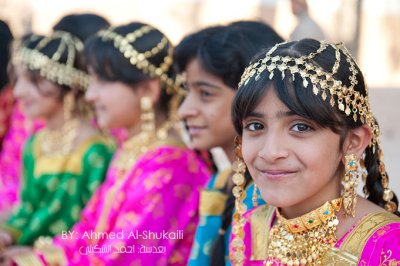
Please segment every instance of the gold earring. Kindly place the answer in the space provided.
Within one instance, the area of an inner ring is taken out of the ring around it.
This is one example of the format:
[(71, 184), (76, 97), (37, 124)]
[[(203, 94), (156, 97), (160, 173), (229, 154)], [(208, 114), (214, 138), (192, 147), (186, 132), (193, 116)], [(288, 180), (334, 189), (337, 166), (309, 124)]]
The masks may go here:
[(236, 161), (233, 163), (232, 168), (235, 173), (232, 178), (235, 185), (233, 189), (233, 194), (235, 197), (235, 204), (236, 210), (233, 216), (233, 224), (232, 228), (233, 238), (230, 253), (230, 257), (233, 265), (243, 265), (244, 257), (244, 252), (245, 248), (244, 243), (244, 229), (245, 219), (243, 215), (246, 210), (246, 207), (242, 200), (246, 197), (245, 189), (244, 188), (246, 183), (244, 173), (245, 175), (246, 167), (244, 160), (243, 162), (241, 151), (241, 141), (239, 137), (235, 137), (235, 149)]
[(255, 182), (253, 181), (254, 186), (252, 198), (252, 202), (254, 207), (257, 207), (258, 205), (258, 188)]
[(344, 209), (346, 215), (350, 215), (355, 218), (355, 208), (357, 201), (357, 194), (358, 178), (361, 173), (359, 169), (359, 162), (354, 154), (350, 154), (345, 156), (345, 175), (343, 181), (344, 190), (342, 194)]
[(63, 98), (63, 105), (64, 121), (70, 121), (73, 117), (73, 113), (75, 106), (75, 102), (74, 95), (71, 93), (67, 93)]
[(383, 153), (381, 147), (379, 147), (379, 171), (382, 177), (381, 183), (384, 190), (383, 195), (382, 197), (385, 202), (384, 208), (388, 211), (393, 213), (396, 212), (397, 208), (397, 204), (396, 203), (392, 201), (394, 194), (390, 188), (389, 187), (389, 182), (385, 167), (385, 165), (383, 161)]
[(142, 97), (140, 101), (141, 113), (141, 119), (142, 123), (141, 128), (142, 126), (142, 132), (147, 133), (151, 135), (155, 135), (155, 115), (152, 102), (150, 97)]

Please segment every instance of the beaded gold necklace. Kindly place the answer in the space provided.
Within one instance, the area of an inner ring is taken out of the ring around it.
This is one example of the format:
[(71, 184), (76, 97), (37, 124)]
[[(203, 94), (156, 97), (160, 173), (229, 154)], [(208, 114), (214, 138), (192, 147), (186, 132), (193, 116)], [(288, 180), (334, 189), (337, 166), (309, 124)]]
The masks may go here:
[(64, 156), (70, 154), (74, 148), (74, 144), (77, 138), (79, 129), (80, 123), (79, 119), (71, 119), (64, 124), (60, 129), (52, 129), (44, 128), (41, 132), (38, 137), (38, 142), (40, 147), (40, 151), (41, 155), (47, 156), (54, 155), (60, 155)]
[(173, 126), (173, 122), (167, 121), (155, 132), (143, 131), (127, 140), (122, 144), (122, 147), (114, 165), (118, 172), (118, 177), (121, 178), (125, 176), (126, 172), (130, 170), (136, 162), (138, 157), (148, 151), (152, 147), (154, 147), (158, 145), (160, 141), (162, 141), (168, 138), (168, 132)]
[(327, 202), (320, 207), (300, 217), (292, 219), (285, 219), (277, 210), (277, 216), (278, 220), (277, 224), (272, 227), (269, 234), (269, 243), (267, 252), (268, 256), (263, 265), (272, 265), (275, 261), (289, 266), (296, 265), (314, 265), (318, 264), (329, 247), (333, 246), (337, 242), (336, 232), (336, 228), (339, 222), (336, 213), (341, 209), (342, 203), (342, 198), (338, 198)]

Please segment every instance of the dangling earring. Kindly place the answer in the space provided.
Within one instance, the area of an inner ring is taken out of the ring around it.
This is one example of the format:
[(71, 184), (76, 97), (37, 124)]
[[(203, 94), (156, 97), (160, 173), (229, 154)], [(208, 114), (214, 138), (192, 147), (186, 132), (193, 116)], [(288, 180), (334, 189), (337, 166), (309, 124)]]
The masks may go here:
[(358, 178), (361, 174), (359, 170), (359, 162), (354, 154), (350, 154), (345, 156), (345, 174), (343, 182), (344, 190), (342, 194), (344, 209), (346, 215), (350, 215), (355, 218), (355, 208), (357, 201), (357, 194)]
[(64, 123), (70, 121), (73, 117), (73, 113), (75, 106), (75, 102), (74, 95), (71, 93), (67, 93), (63, 98), (63, 107), (64, 119)]
[(233, 225), (232, 229), (233, 237), (230, 254), (232, 265), (243, 265), (244, 257), (244, 252), (245, 248), (243, 238), (244, 240), (244, 229), (245, 219), (243, 215), (246, 210), (246, 205), (242, 202), (246, 195), (244, 187), (246, 182), (245, 181), (245, 175), (246, 167), (245, 163), (242, 158), (241, 147), (241, 140), (238, 136), (235, 139), (235, 149), (236, 161), (233, 163), (232, 168), (235, 173), (232, 178), (235, 185), (233, 189), (233, 194), (235, 197), (235, 203), (236, 211), (233, 216)]
[(258, 205), (258, 188), (255, 182), (253, 182), (254, 186), (252, 198), (252, 202), (254, 207), (257, 207)]
[(367, 187), (366, 184), (367, 178), (367, 174), (368, 174), (365, 167), (364, 159), (363, 159), (365, 155), (363, 155), (363, 158), (360, 158), (360, 166), (363, 170), (362, 177), (363, 184), (364, 184), (362, 189), (365, 197), (366, 199), (369, 195), (369, 192)]
[(141, 128), (142, 126), (142, 131), (143, 133), (147, 133), (149, 136), (153, 136), (155, 133), (155, 115), (152, 102), (150, 97), (142, 97), (140, 101), (141, 112), (141, 116), (140, 116), (142, 123)]
[(381, 184), (382, 182), (382, 186), (384, 189), (383, 195), (382, 197), (385, 202), (384, 208), (388, 211), (393, 213), (396, 212), (397, 208), (397, 204), (393, 201), (392, 200), (394, 196), (394, 194), (390, 188), (389, 187), (389, 182), (385, 167), (385, 165), (383, 161), (383, 153), (381, 147), (379, 147), (379, 171), (382, 177)]

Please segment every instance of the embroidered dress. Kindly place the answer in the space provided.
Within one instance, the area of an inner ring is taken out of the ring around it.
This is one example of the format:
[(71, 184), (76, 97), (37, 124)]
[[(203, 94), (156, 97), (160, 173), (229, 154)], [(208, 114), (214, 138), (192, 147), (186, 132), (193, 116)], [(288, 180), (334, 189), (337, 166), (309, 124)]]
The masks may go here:
[(112, 153), (104, 137), (97, 135), (90, 137), (67, 155), (52, 155), (42, 154), (40, 147), (43, 133), (39, 132), (31, 137), (25, 146), (23, 154), (23, 178), (21, 192), (21, 202), (15, 213), (1, 227), (11, 233), (18, 244), (31, 245), (39, 236), (53, 236), (72, 227), (79, 218), (80, 213), (88, 200), (104, 179)]
[[(364, 217), (340, 239), (336, 242), (335, 246), (329, 249), (322, 259), (322, 265), (333, 265), (337, 266), (354, 265), (398, 265), (400, 262), (400, 218), (388, 212), (375, 212)], [(276, 217), (275, 207), (264, 205), (245, 213), (245, 217), (247, 221), (244, 228), (245, 235), (244, 239), (245, 251), (245, 258), (244, 265), (255, 266), (260, 265), (264, 265), (264, 261), (267, 256), (267, 250), (268, 242), (267, 237), (271, 225)], [(267, 261), (272, 262), (272, 265), (287, 265), (278, 263), (273, 258)]]
[[(214, 242), (218, 236), (218, 233), (222, 223), (222, 216), (225, 208), (225, 204), (228, 196), (222, 191), (227, 181), (231, 174), (231, 170), (229, 169), (214, 175), (207, 185), (201, 192), (200, 209), (200, 221), (196, 230), (195, 241), (192, 248), (190, 258), (188, 265), (193, 266), (197, 265), (202, 266), (210, 265), (210, 258)], [(252, 199), (252, 195), (254, 188), (254, 183), (251, 183), (246, 189), (246, 198), (244, 199), (244, 203), (250, 210), (253, 206)], [(232, 227), (229, 226), (224, 236), (225, 242), (225, 257), (226, 265), (230, 265), (228, 256), (229, 254), (229, 241)], [(260, 205), (265, 203), (260, 196), (257, 198), (259, 206)]]
[(18, 265), (29, 265), (29, 262), (36, 261), (39, 265), (53, 262), (62, 265), (186, 265), (198, 220), (199, 189), (207, 182), (210, 175), (207, 167), (192, 150), (186, 148), (181, 144), (169, 144), (165, 143), (153, 147), (143, 154), (138, 156), (132, 167), (122, 174), (118, 166), (118, 159), (122, 150), (118, 150), (108, 171), (106, 180), (92, 198), (82, 213), (81, 219), (70, 231), (71, 235), (60, 235), (54, 239), (53, 249), (28, 255), (15, 259)]

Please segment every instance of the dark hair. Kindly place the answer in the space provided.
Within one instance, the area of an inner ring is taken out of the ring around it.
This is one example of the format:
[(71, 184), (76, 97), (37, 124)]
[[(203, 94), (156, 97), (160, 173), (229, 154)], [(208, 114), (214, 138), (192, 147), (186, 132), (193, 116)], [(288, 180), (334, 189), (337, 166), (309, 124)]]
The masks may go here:
[[(152, 79), (150, 75), (145, 73), (135, 65), (130, 63), (130, 60), (124, 57), (124, 54), (119, 51), (114, 45), (114, 40), (105, 40), (100, 36), (92, 36), (86, 42), (84, 51), (88, 65), (100, 79), (108, 81), (120, 81), (132, 87), (140, 82)], [(131, 43), (136, 51), (143, 53), (150, 51), (158, 45), (162, 39), (167, 37), (156, 28), (138, 38)], [(129, 24), (113, 28), (112, 31), (122, 36), (125, 36), (147, 25), (139, 22), (135, 22)], [(150, 64), (159, 67), (167, 56), (172, 44), (169, 41), (156, 55), (147, 58)], [(172, 97), (167, 91), (166, 84), (163, 83), (163, 87), (158, 104), (162, 111), (168, 112), (169, 108), (169, 104)], [(176, 78), (176, 73), (172, 66), (166, 72), (167, 76), (173, 80)]]
[(0, 91), (9, 81), (9, 79), (7, 71), (7, 67), (9, 62), (10, 56), (10, 46), (13, 39), (13, 36), (8, 25), (4, 21), (0, 20)]
[[(226, 26), (216, 26), (207, 28), (191, 34), (185, 37), (176, 47), (174, 56), (177, 69), (181, 72), (185, 71), (186, 67), (193, 59), (197, 59), (204, 70), (209, 73), (221, 79), (224, 84), (233, 89), (237, 89), (241, 75), (253, 56), (260, 50), (274, 45), (284, 40), (270, 27), (262, 22), (252, 21), (238, 21)], [(226, 187), (226, 192), (228, 196), (222, 218), (221, 232), (215, 241), (212, 249), (211, 260), (211, 265), (225, 265), (225, 254), (224, 233), (231, 224), (235, 199), (230, 188)], [(251, 179), (250, 175), (246, 175), (246, 182), (249, 183)]]
[(109, 27), (110, 23), (103, 17), (99, 15), (90, 13), (86, 13), (82, 14), (70, 14), (63, 17), (53, 26), (53, 31), (63, 31), (68, 32), (79, 38), (83, 43), (90, 36), (101, 30)]
[[(325, 102), (320, 95), (315, 95), (312, 89), (312, 85), (308, 84), (305, 89), (301, 76), (297, 73), (293, 75), (286, 70), (284, 77), (281, 72), (276, 69), (272, 72), (274, 76), (270, 81), (269, 77), (270, 73), (267, 68), (260, 76), (257, 81), (252, 77), (247, 84), (241, 86), (233, 101), (232, 110), (232, 119), (237, 132), (242, 136), (242, 121), (257, 107), (268, 89), (274, 89), (279, 99), (292, 111), (298, 115), (316, 122), (320, 127), (329, 128), (334, 132), (340, 134), (341, 138), (341, 145), (343, 145), (344, 138), (348, 130), (360, 127), (364, 124), (358, 118), (355, 122), (352, 116), (348, 116), (336, 107), (332, 107), (329, 102), (330, 96), (328, 91), (328, 98)], [(368, 200), (382, 207), (384, 206), (383, 194), (382, 177), (379, 168), (380, 163), (378, 155), (380, 147), (378, 145), (374, 154), (372, 146), (366, 147), (364, 160), (368, 175), (366, 181), (366, 187), (368, 191)], [(316, 51), (320, 46), (320, 42), (312, 39), (304, 39), (299, 41), (286, 43), (278, 47), (272, 54), (274, 56), (285, 56), (298, 57), (309, 54)], [(327, 46), (325, 50), (314, 57), (310, 60), (311, 64), (317, 65), (329, 73), (333, 67), (336, 60), (335, 54), (336, 50), (331, 46)], [(351, 87), (349, 77), (351, 76), (350, 65), (346, 60), (346, 55), (340, 50), (340, 58), (339, 67), (333, 78), (342, 82), (342, 86)], [(355, 67), (358, 72), (356, 76), (357, 83), (354, 87), (354, 90), (359, 92), (363, 97), (367, 95), (366, 88), (363, 76), (356, 63)], [(253, 62), (259, 61), (265, 57), (266, 51), (263, 51), (254, 58)], [(392, 201), (398, 204), (396, 194)]]
[(225, 26), (218, 26), (207, 28), (187, 36), (178, 44), (175, 50), (175, 60), (177, 67), (180, 72), (184, 71), (190, 61), (194, 59), (198, 59), (200, 64), (205, 71), (221, 79), (225, 85), (231, 88), (237, 89), (237, 85), (245, 68), (253, 56), (262, 48), (266, 48), (283, 41), (272, 28), (262, 22), (250, 21), (241, 21)]

